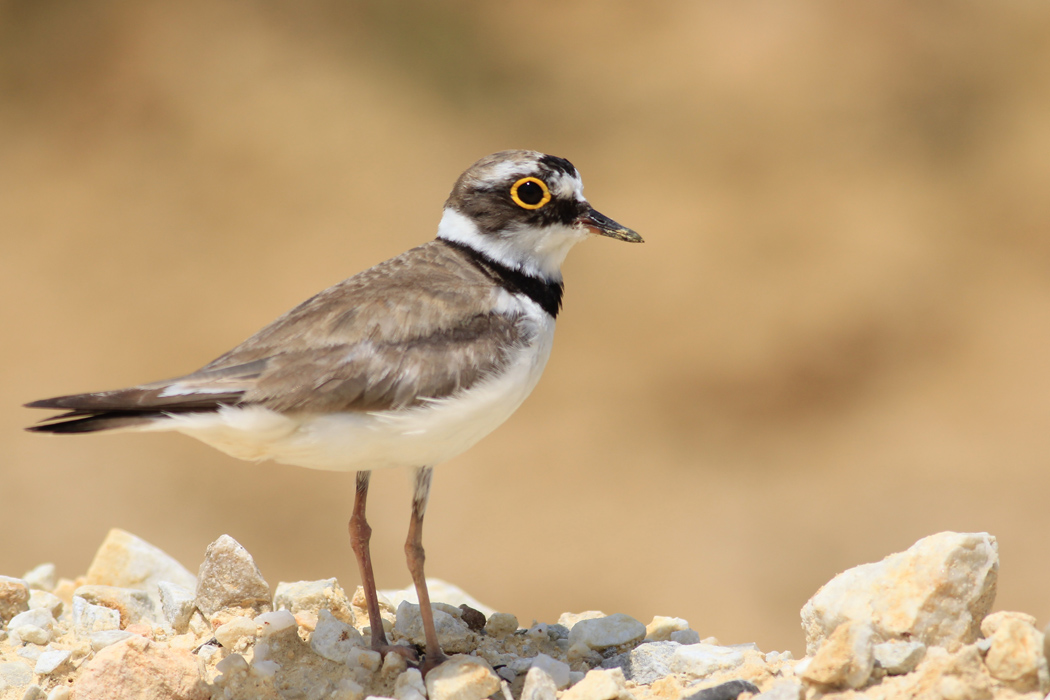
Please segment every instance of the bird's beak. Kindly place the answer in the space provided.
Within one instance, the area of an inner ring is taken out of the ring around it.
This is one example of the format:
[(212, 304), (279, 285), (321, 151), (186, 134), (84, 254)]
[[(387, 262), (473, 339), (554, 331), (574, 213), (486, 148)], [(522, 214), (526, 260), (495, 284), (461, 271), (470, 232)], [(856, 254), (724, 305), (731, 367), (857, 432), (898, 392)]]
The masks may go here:
[(580, 215), (576, 221), (577, 225), (584, 227), (592, 233), (613, 238), (618, 240), (630, 242), (643, 242), (642, 237), (636, 232), (618, 223), (595, 210), (591, 208), (586, 212)]

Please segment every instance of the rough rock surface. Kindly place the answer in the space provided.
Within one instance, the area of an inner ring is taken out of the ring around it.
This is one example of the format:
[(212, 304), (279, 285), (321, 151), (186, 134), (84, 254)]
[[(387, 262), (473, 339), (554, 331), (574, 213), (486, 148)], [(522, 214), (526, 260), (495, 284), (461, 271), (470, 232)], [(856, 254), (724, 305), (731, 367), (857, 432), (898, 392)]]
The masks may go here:
[(803, 607), (802, 614), (808, 654), (812, 654), (842, 623), (854, 621), (868, 623), (882, 642), (892, 639), (913, 640), (954, 650), (977, 639), (981, 621), (989, 612), (995, 597), (999, 563), (996, 539), (986, 533), (971, 534), (944, 532), (920, 540), (905, 552), (893, 554), (879, 562), (858, 566), (838, 575), (820, 589)]
[[(398, 653), (381, 654), (368, 648), (369, 622), (358, 592), (350, 602), (334, 579), (281, 584), (271, 602), (265, 580), (244, 548), (225, 535), (208, 548), (198, 584), (188, 587), (185, 571), (156, 547), (116, 530), (103, 545), (95, 580), (56, 579), (54, 568), (43, 564), (21, 578), (0, 577), (0, 700), (80, 700), (132, 698), (186, 700), (365, 700), (368, 696), (401, 700), (478, 700), (491, 697), (518, 700), (731, 700), (751, 694), (763, 700), (911, 700), (1014, 700), (1050, 691), (1044, 636), (1031, 615), (1015, 612), (988, 613), (998, 564), (991, 536), (942, 533), (882, 562), (848, 571), (822, 588), (804, 610), (812, 653), (796, 662), (789, 652), (763, 652), (754, 644), (723, 645), (701, 636), (679, 617), (656, 617), (648, 626), (623, 614), (565, 613), (556, 624), (536, 623), (524, 630), (512, 615), (492, 612), (464, 593), (445, 583), (439, 587), (450, 599), (434, 598), (449, 650), (462, 652), (424, 676)], [(384, 597), (381, 614), (395, 644), (421, 645), (418, 607), (399, 591)], [(131, 569), (126, 575), (113, 565), (123, 557)], [(176, 581), (156, 577), (156, 571), (168, 572)]]
[(248, 551), (228, 535), (223, 535), (207, 547), (204, 561), (200, 567), (196, 588), (196, 608), (209, 618), (224, 608), (234, 608), (257, 614), (270, 611), (271, 607), (269, 587)]

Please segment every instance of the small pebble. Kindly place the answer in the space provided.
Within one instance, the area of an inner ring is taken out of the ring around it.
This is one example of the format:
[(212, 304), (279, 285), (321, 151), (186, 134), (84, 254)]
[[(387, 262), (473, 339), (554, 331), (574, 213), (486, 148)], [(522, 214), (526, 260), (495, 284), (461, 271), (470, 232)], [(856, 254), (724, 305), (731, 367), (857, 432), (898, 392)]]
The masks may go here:
[(642, 623), (624, 614), (618, 613), (604, 617), (581, 620), (570, 628), (569, 641), (571, 646), (578, 644), (584, 644), (592, 649), (601, 649), (640, 642), (645, 637), (646, 629)]
[(97, 652), (107, 647), (125, 640), (135, 635), (124, 630), (104, 630), (92, 633), (89, 637), (92, 650)]
[(495, 638), (500, 639), (516, 631), (518, 627), (518, 620), (513, 614), (498, 612), (491, 615), (488, 619), (485, 625), (485, 633)]
[(254, 622), (261, 627), (260, 636), (265, 638), (289, 628), (295, 627), (297, 623), (293, 614), (287, 611), (274, 611), (259, 615), (254, 618)]
[(190, 589), (168, 581), (162, 581), (158, 583), (159, 600), (162, 614), (172, 629), (178, 633), (185, 633), (188, 628), (190, 619), (195, 609), (195, 592)]
[(41, 675), (50, 674), (71, 658), (71, 650), (47, 650), (40, 654), (34, 669), (34, 673)]
[(59, 597), (45, 590), (34, 589), (30, 591), (29, 604), (29, 609), (46, 609), (55, 619), (60, 616), (64, 608), (64, 603)]
[(542, 653), (532, 659), (531, 668), (538, 668), (544, 671), (552, 680), (558, 689), (563, 689), (569, 686), (570, 678), (570, 669), (569, 665)]
[(901, 675), (909, 673), (914, 670), (924, 657), (926, 650), (926, 646), (920, 642), (913, 641), (909, 642), (897, 640), (887, 642), (874, 645), (873, 652), (875, 662), (890, 675)]
[(255, 636), (257, 628), (257, 624), (252, 618), (237, 616), (216, 628), (214, 634), (217, 641), (225, 648), (231, 650), (238, 644), (242, 638)]
[(73, 630), (78, 638), (87, 638), (94, 632), (120, 629), (120, 616), (119, 612), (110, 608), (90, 603), (80, 596), (73, 596), (72, 613)]
[(51, 592), (55, 587), (55, 576), (56, 568), (53, 563), (45, 563), (39, 565), (26, 573), (22, 578), (30, 589), (46, 591)]

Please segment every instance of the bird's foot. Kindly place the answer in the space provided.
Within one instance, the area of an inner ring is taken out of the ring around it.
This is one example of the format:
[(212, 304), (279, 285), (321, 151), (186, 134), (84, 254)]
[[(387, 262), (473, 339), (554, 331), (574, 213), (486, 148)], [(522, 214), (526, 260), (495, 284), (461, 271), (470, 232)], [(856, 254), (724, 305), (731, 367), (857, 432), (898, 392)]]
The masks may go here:
[(438, 666), (447, 661), (449, 657), (439, 650), (437, 653), (426, 653), (420, 666), (420, 671), (424, 679), (428, 673)]
[(378, 652), (384, 659), (388, 653), (394, 653), (402, 656), (409, 665), (414, 666), (419, 663), (419, 654), (416, 649), (410, 646), (395, 644), (381, 644), (372, 648), (372, 650)]

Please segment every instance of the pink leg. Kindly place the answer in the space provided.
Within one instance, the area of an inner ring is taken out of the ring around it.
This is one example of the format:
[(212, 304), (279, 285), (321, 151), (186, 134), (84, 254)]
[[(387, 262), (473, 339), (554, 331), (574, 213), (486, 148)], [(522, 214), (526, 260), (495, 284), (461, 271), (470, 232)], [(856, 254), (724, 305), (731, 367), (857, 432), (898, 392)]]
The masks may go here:
[(424, 570), (425, 553), (422, 544), (422, 526), (429, 495), (432, 471), (432, 467), (422, 467), (415, 471), (415, 484), (410, 523), (405, 548), (408, 565), (418, 596), (426, 643), (426, 654), (422, 670), (424, 674), (447, 659), (438, 642), (431, 605), (425, 579)]

